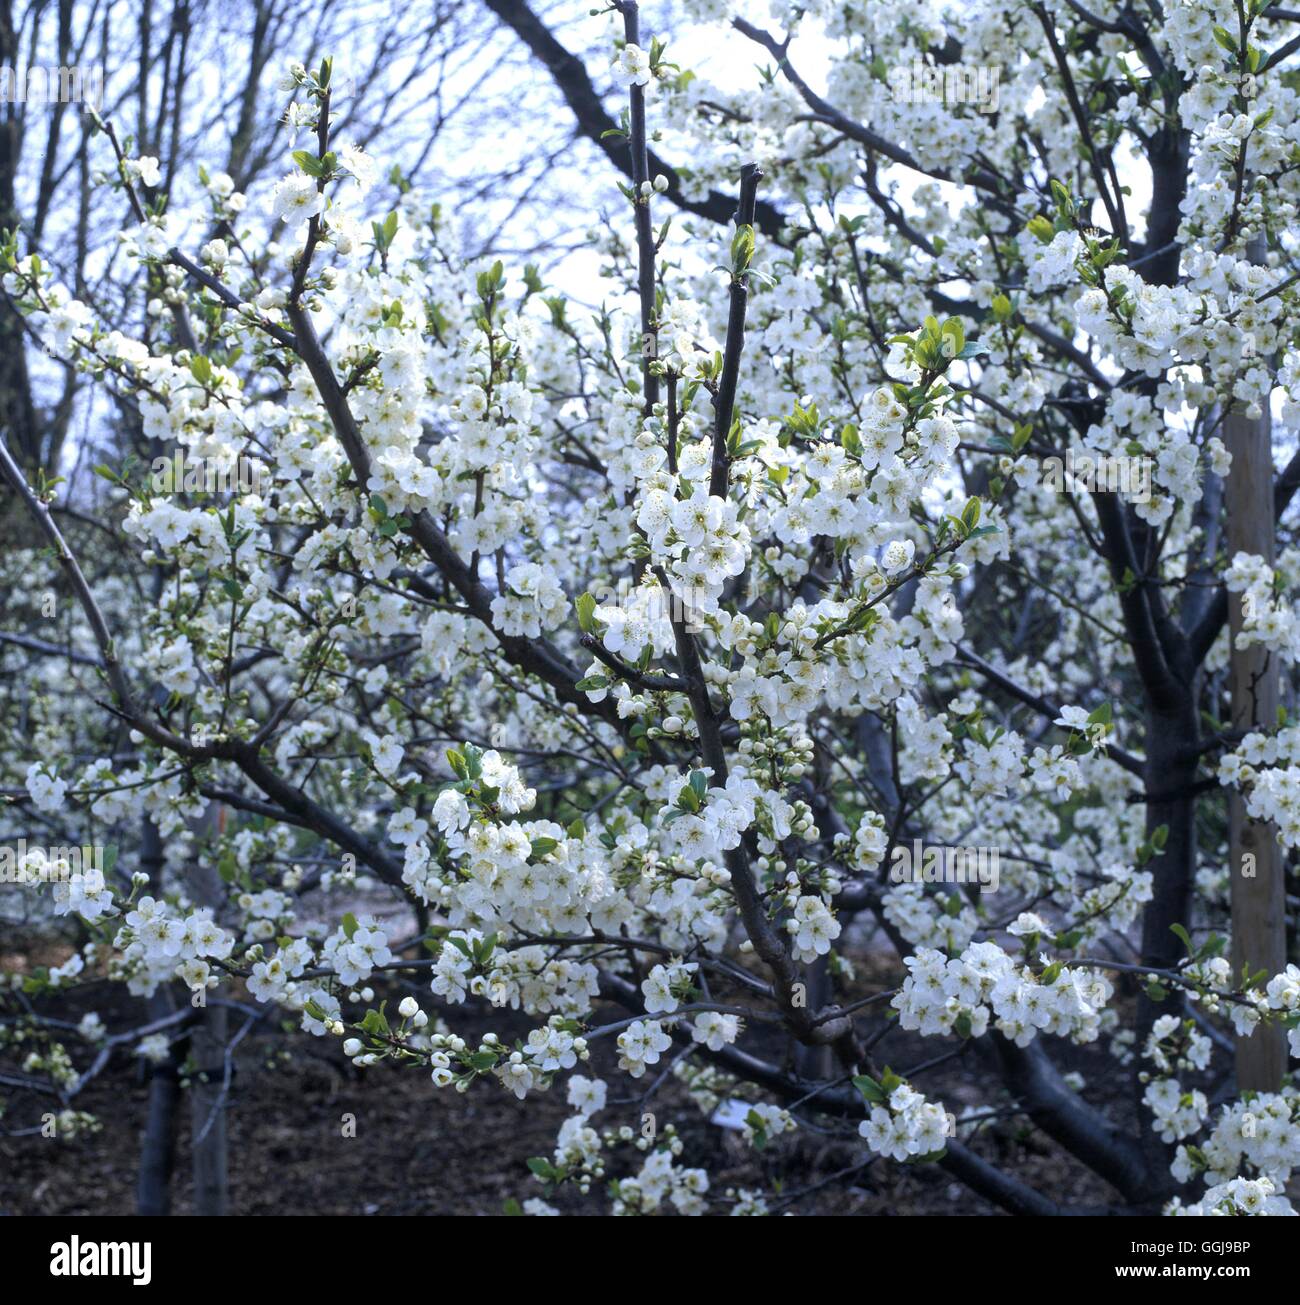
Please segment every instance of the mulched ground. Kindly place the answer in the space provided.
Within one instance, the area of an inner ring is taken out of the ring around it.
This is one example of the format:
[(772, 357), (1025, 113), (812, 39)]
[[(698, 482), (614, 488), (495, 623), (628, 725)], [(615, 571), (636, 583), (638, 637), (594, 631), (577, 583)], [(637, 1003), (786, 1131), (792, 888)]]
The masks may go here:
[[(342, 1056), (338, 1040), (282, 1033), (268, 1021), (240, 1045), (228, 1108), (231, 1213), (497, 1214), (508, 1200), (545, 1195), (526, 1167), (529, 1156), (551, 1156), (556, 1130), (570, 1112), (559, 1091), (520, 1102), (489, 1082), (464, 1095), (433, 1089), (424, 1070), (384, 1065), (360, 1072)], [(735, 1133), (709, 1123), (675, 1080), (658, 1091), (652, 1108), (661, 1127), (672, 1121), (686, 1144), (679, 1164), (708, 1167), (715, 1197), (731, 1186), (804, 1197), (795, 1208), (804, 1214), (984, 1214), (996, 1212), (936, 1166), (879, 1163), (857, 1170), (868, 1153), (856, 1134), (801, 1130), (756, 1153)], [(76, 1106), (98, 1116), (103, 1131), (70, 1141), (0, 1135), (0, 1213), (104, 1213), (132, 1211), (148, 1090), (139, 1065), (123, 1054), (77, 1098)], [(999, 1120), (986, 1127), (975, 1146), (981, 1154), (1061, 1202), (1093, 1204), (1112, 1199), (1108, 1189), (1022, 1118)], [(987, 1078), (966, 1055), (924, 1072), (916, 1085), (954, 1110), (988, 1103)], [(641, 1126), (642, 1094), (655, 1078), (654, 1070), (638, 1085), (599, 1060), (586, 1070), (609, 1081), (612, 1105), (596, 1120), (602, 1128)], [(524, 1017), (470, 1008), (457, 1008), (447, 1018), (452, 1028), (468, 1038), (490, 1026), (505, 1036), (522, 1035), (531, 1023)], [(173, 1211), (190, 1213), (189, 1094), (179, 1104)], [(902, 1070), (954, 1047), (896, 1032), (881, 1046), (882, 1057)], [(97, 1006), (112, 1031), (142, 1022), (138, 1005), (116, 988)], [(604, 1213), (609, 1197), (596, 1189), (587, 1197), (567, 1188), (549, 1199), (567, 1213)], [(11, 1103), (0, 1130), (30, 1127), (44, 1105), (0, 1090)], [(609, 1177), (635, 1172), (642, 1158), (627, 1146), (610, 1163)], [(47, 1013), (76, 1021), (88, 1004), (84, 999)], [(1079, 1064), (1091, 1076), (1106, 1064), (1104, 1053), (1094, 1052)], [(1095, 1102), (1120, 1086), (1097, 1079)], [(355, 1137), (344, 1136), (344, 1116), (355, 1117)]]

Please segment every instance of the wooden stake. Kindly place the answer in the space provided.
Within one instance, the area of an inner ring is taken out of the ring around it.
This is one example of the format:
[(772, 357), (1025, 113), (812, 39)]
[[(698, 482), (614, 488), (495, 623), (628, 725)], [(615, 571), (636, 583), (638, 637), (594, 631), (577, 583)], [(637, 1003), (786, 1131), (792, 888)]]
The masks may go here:
[[(1234, 979), (1239, 981), (1244, 967), (1252, 976), (1263, 970), (1269, 978), (1286, 968), (1283, 862), (1273, 825), (1248, 819), (1243, 798), (1234, 790), (1229, 794), (1232, 955)], [(1259, 418), (1250, 419), (1236, 403), (1224, 418), (1225, 441), (1233, 459), (1225, 487), (1227, 552), (1229, 561), (1240, 551), (1262, 557), (1271, 567), (1275, 558), (1271, 424), (1267, 407)], [(1243, 624), (1242, 596), (1229, 595), (1231, 724), (1236, 731), (1276, 729), (1279, 698), (1278, 658), (1257, 644), (1241, 651), (1235, 643)], [(1285, 1031), (1275, 1022), (1237, 1040), (1236, 1061), (1239, 1090), (1278, 1091), (1283, 1080), (1287, 1058)], [(1261, 261), (1264, 249), (1253, 240), (1249, 251), (1253, 261)]]

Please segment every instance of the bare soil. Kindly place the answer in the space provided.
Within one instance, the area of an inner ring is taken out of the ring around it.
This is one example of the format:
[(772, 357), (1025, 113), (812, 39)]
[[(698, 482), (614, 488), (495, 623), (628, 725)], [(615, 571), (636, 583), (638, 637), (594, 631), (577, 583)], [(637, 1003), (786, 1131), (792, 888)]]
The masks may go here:
[[(488, 1081), (464, 1095), (433, 1088), (424, 1070), (385, 1065), (359, 1071), (343, 1056), (338, 1041), (283, 1030), (273, 1016), (238, 1046), (227, 1105), (231, 1212), (237, 1214), (500, 1214), (508, 1201), (547, 1195), (526, 1166), (530, 1156), (551, 1156), (558, 1127), (570, 1112), (559, 1090), (521, 1102)], [(704, 1116), (678, 1082), (668, 1078), (647, 1106), (641, 1096), (658, 1077), (654, 1069), (638, 1084), (613, 1068), (607, 1041), (586, 1071), (608, 1079), (611, 1103), (595, 1122), (601, 1128), (640, 1127), (644, 1110), (654, 1110), (659, 1127), (673, 1123), (686, 1144), (679, 1163), (707, 1167), (718, 1212), (727, 1212), (726, 1188), (761, 1189), (777, 1209), (798, 1193), (797, 1212), (827, 1214), (985, 1214), (997, 1212), (936, 1166), (872, 1162), (851, 1124), (827, 1119), (776, 1139), (761, 1153)], [(0, 1213), (132, 1213), (149, 1089), (141, 1062), (124, 1050), (77, 1098), (74, 1106), (98, 1116), (102, 1130), (70, 1141), (12, 1135), (36, 1124), (51, 1100), (0, 1090), (9, 1107), (0, 1120)], [(986, 1122), (972, 1145), (980, 1154), (1064, 1204), (1104, 1204), (1114, 1194), (1020, 1115)], [(915, 1075), (916, 1085), (955, 1112), (988, 1106), (990, 1078), (964, 1053)], [(118, 988), (97, 985), (41, 1012), (75, 1022), (86, 1009), (98, 1009), (112, 1032), (144, 1023), (141, 1005)], [(1119, 1110), (1124, 1078), (1103, 1050), (1057, 1049), (1066, 1068), (1079, 1067), (1090, 1082), (1089, 1099)], [(504, 1036), (522, 1036), (533, 1023), (526, 1016), (478, 1009), (471, 1004), (446, 1013), (448, 1025), (469, 1038), (491, 1026)], [(923, 1041), (895, 1030), (876, 1053), (902, 1072), (958, 1049), (954, 1042)], [(190, 1213), (190, 1114), (188, 1090), (178, 1104), (172, 1212)], [(568, 1187), (546, 1197), (566, 1213), (607, 1213), (609, 1196), (595, 1187), (587, 1197)], [(611, 1155), (608, 1178), (635, 1173), (643, 1157), (626, 1145)], [(860, 965), (858, 983), (868, 992), (879, 981)], [(90, 1061), (85, 1046), (72, 1039), (80, 1068)], [(242, 1018), (232, 1011), (232, 1032)]]

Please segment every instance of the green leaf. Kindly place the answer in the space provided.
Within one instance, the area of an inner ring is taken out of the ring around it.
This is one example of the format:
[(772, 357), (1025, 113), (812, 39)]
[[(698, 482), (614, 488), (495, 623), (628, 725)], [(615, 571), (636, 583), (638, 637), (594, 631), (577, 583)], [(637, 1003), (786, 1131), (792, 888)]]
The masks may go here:
[(310, 176), (317, 178), (323, 177), (323, 168), (320, 160), (317, 156), (306, 150), (293, 151), (292, 157), (301, 169)]
[(884, 1104), (887, 1100), (887, 1094), (876, 1080), (866, 1075), (853, 1077), (852, 1083), (867, 1102), (874, 1104)]
[(360, 1026), (366, 1033), (374, 1035), (387, 1035), (391, 1032), (387, 1019), (381, 1010), (372, 1009), (367, 1011), (361, 1022)]
[(752, 1130), (752, 1144), (755, 1150), (761, 1151), (765, 1149), (769, 1141), (763, 1119), (757, 1112), (751, 1109), (746, 1116), (746, 1122)]
[(527, 1166), (532, 1173), (538, 1177), (549, 1181), (555, 1171), (550, 1161), (543, 1157), (532, 1157), (527, 1160)]
[(943, 1159), (947, 1153), (947, 1146), (931, 1153), (909, 1157), (908, 1162), (918, 1164), (936, 1162)]
[(739, 276), (748, 270), (755, 247), (755, 237), (753, 227), (747, 224), (738, 226), (732, 240), (731, 251), (731, 268), (733, 275)]
[(1027, 223), (1026, 230), (1043, 244), (1050, 243), (1055, 235), (1055, 229), (1050, 220), (1041, 215), (1037, 215)]

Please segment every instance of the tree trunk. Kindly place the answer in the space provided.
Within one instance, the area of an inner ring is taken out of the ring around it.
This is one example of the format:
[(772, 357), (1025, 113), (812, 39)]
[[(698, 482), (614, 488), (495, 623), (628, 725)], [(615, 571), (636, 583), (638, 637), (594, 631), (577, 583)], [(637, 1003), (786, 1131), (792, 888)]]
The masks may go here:
[[(228, 1213), (226, 1051), (228, 1039), (226, 1006), (208, 1005), (199, 1010), (191, 1042), (191, 1051), (194, 1069), (191, 1091), (191, 1128), (194, 1214), (199, 1215), (224, 1215)], [(190, 882), (197, 902), (213, 906), (221, 900), (221, 881), (204, 848), (191, 871)]]
[[(168, 1215), (171, 1211), (171, 1185), (175, 1156), (177, 1106), (180, 1094), (178, 1049), (184, 1046), (184, 1041), (173, 1046), (166, 1062), (149, 1066), (149, 1093), (146, 1124), (142, 1141), (137, 1190), (137, 1213), (141, 1215)], [(149, 877), (150, 886), (161, 895), (162, 849), (157, 826), (150, 818), (142, 820), (141, 867)], [(163, 986), (150, 998), (147, 1009), (150, 1021), (164, 1018), (174, 1010), (168, 986)]]
[[(171, 1181), (174, 1168), (177, 1108), (180, 1092), (177, 1058), (173, 1053), (164, 1064), (151, 1066), (147, 1118), (143, 1140), (137, 1191), (137, 1212), (141, 1215), (167, 1215), (171, 1213)], [(150, 1004), (163, 1015), (169, 1012), (164, 999)]]
[[(1144, 781), (1148, 796), (1146, 826), (1148, 839), (1161, 825), (1167, 829), (1164, 850), (1154, 855), (1146, 867), (1153, 875), (1153, 900), (1145, 907), (1142, 924), (1141, 961), (1155, 969), (1173, 969), (1185, 955), (1185, 947), (1170, 926), (1190, 926), (1197, 856), (1194, 785), (1197, 771), (1198, 714), (1193, 693), (1189, 690), (1166, 712), (1149, 705), (1145, 730), (1146, 766)], [(1143, 1159), (1159, 1184), (1152, 1197), (1162, 1199), (1174, 1188), (1167, 1169), (1173, 1157), (1173, 1147), (1162, 1142), (1153, 1129), (1150, 1109), (1139, 1103)], [(1186, 1006), (1182, 991), (1171, 985), (1164, 999), (1155, 1002), (1144, 989), (1138, 999), (1137, 1046), (1141, 1050), (1156, 1019), (1165, 1014), (1182, 1014)], [(1138, 1082), (1135, 1087), (1139, 1098), (1144, 1089)], [(1134, 1068), (1143, 1067), (1140, 1057)]]

